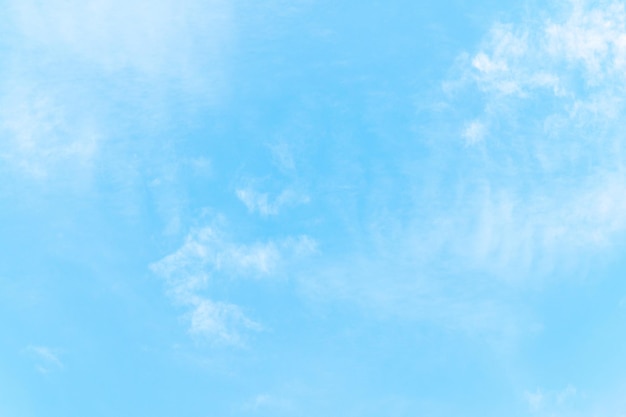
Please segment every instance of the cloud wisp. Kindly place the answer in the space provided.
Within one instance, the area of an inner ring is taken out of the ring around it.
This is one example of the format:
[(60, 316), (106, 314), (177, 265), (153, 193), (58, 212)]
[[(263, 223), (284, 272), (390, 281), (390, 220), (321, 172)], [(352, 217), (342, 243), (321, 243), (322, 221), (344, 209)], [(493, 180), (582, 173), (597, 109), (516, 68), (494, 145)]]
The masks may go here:
[(142, 0), (120, 1), (95, 1), (55, 0), (47, 2), (9, 0), (5, 6), (3, 20), (7, 32), (6, 47), (0, 51), (0, 59), (3, 63), (0, 85), (0, 161), (6, 169), (25, 178), (43, 180), (61, 176), (64, 182), (78, 178), (90, 178), (94, 171), (109, 171), (121, 155), (106, 159), (116, 145), (110, 145), (125, 140), (124, 118), (154, 121), (154, 109), (167, 107), (163, 92), (184, 93), (187, 98), (194, 96), (193, 106), (211, 106), (220, 98), (226, 84), (224, 71), (232, 32), (231, 3), (225, 0), (197, 1), (166, 1), (151, 5)]
[(72, 168), (80, 172), (89, 172), (97, 153), (101, 138), (92, 124), (86, 120), (72, 120), (77, 117), (70, 115), (72, 109), (65, 106), (54, 97), (43, 92), (26, 89), (15, 88), (3, 97), (3, 104), (0, 114), (0, 132), (5, 139), (0, 147), (0, 157), (9, 166), (30, 178), (44, 179), (64, 168)]
[(243, 345), (242, 331), (262, 331), (262, 325), (247, 317), (240, 306), (231, 303), (213, 300), (208, 292), (210, 282), (228, 277), (247, 279), (260, 279), (273, 277), (293, 259), (310, 254), (315, 250), (315, 242), (308, 236), (248, 244), (238, 244), (233, 242), (213, 227), (204, 227), (192, 231), (186, 238), (184, 244), (176, 251), (151, 265), (151, 270), (164, 279), (167, 292), (174, 302), (189, 309), (187, 316), (190, 326), (190, 333), (207, 339), (212, 342), (230, 345)]
[(78, 1), (53, 1), (44, 3), (30, 0), (10, 2), (8, 9), (19, 32), (25, 41), (62, 55), (72, 56), (97, 65), (106, 71), (133, 70), (148, 76), (160, 76), (167, 75), (186, 78), (203, 76), (200, 68), (207, 63), (197, 59), (206, 59), (214, 62), (220, 58), (224, 43), (230, 32), (230, 8), (228, 2), (221, 0), (202, 2), (193, 0), (177, 1), (165, 1), (149, 5), (140, 0), (124, 1), (106, 1), (98, 0), (87, 3)]
[[(558, 264), (565, 256), (608, 246), (621, 239), (626, 228), (625, 200), (624, 137), (618, 125), (625, 114), (623, 63), (626, 59), (626, 12), (621, 2), (602, 2), (594, 5), (581, 1), (566, 2), (549, 17), (542, 16), (517, 24), (496, 23), (476, 52), (461, 56), (457, 81), (443, 83), (453, 105), (462, 110), (465, 100), (472, 94), (480, 98), (481, 106), (472, 105), (473, 118), (460, 123), (459, 134), (470, 146), (463, 149), (463, 168), (470, 179), (461, 181), (455, 186), (461, 190), (458, 206), (450, 207), (450, 220), (455, 223), (467, 223), (468, 234), (455, 244), (467, 257), (489, 269), (493, 264), (501, 267), (500, 275), (520, 265), (527, 276), (538, 271), (538, 265)], [(448, 152), (461, 152), (448, 143)], [(467, 240), (467, 250), (462, 249), (462, 240)]]
[(60, 358), (58, 350), (43, 346), (30, 345), (25, 348), (25, 352), (34, 359), (36, 369), (41, 373), (45, 374), (52, 373), (50, 372), (63, 370), (65, 367)]
[(241, 188), (236, 191), (237, 198), (247, 207), (250, 213), (257, 213), (263, 216), (277, 216), (282, 208), (308, 203), (309, 199), (306, 195), (302, 195), (291, 189), (285, 189), (274, 198), (271, 197), (269, 193), (258, 192), (251, 188)]
[[(307, 293), (316, 298), (348, 300), (372, 311), (437, 323), (445, 327), (512, 340), (520, 334), (540, 328), (524, 304), (525, 295), (540, 288), (583, 278), (589, 266), (606, 261), (626, 239), (626, 163), (622, 120), (626, 117), (624, 72), (620, 70), (626, 53), (621, 45), (626, 37), (626, 11), (622, 3), (607, 1), (595, 3), (568, 0), (515, 23), (495, 23), (480, 43), (457, 59), (451, 78), (442, 81), (441, 95), (446, 105), (434, 107), (418, 141), (429, 150), (428, 158), (405, 179), (411, 202), (400, 210), (374, 210), (371, 205), (345, 214), (346, 219), (362, 216), (360, 232), (344, 253), (328, 256), (318, 264), (316, 273), (302, 280)], [(357, 190), (364, 202), (376, 190)]]

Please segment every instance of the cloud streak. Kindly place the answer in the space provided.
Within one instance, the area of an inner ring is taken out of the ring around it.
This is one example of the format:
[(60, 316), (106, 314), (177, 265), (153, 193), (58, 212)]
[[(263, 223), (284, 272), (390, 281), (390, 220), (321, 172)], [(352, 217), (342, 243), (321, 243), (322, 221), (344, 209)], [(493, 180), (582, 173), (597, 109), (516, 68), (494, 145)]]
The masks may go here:
[(113, 1), (95, 0), (87, 3), (73, 0), (44, 2), (27, 0), (23, 1), (11, 1), (8, 9), (19, 32), (25, 40), (60, 54), (69, 54), (100, 66), (107, 71), (130, 69), (148, 75), (172, 75), (186, 77), (201, 77), (199, 66), (207, 63), (195, 61), (199, 59), (217, 60), (222, 52), (223, 45), (229, 33), (230, 17), (229, 3), (221, 0), (202, 2), (192, 0), (177, 2), (168, 0), (154, 4), (139, 0), (125, 1)]
[[(541, 328), (525, 304), (525, 296), (536, 289), (583, 278), (584, 270), (614, 253), (626, 236), (626, 178), (622, 121), (626, 115), (624, 100), (621, 42), (626, 38), (626, 13), (621, 2), (589, 3), (574, 1), (557, 4), (548, 14), (542, 10), (517, 24), (497, 22), (473, 50), (460, 56), (454, 67), (454, 75), (441, 83), (445, 105), (431, 106), (420, 141), (430, 152), (405, 179), (408, 186), (397, 192), (410, 194), (410, 203), (398, 210), (385, 206), (383, 190), (359, 189), (358, 209), (342, 214), (351, 220), (361, 218), (361, 232), (337, 254), (330, 254), (316, 265), (316, 273), (301, 279), (307, 295), (321, 299), (348, 300), (376, 313), (425, 321), (495, 339), (512, 341), (521, 334)], [(444, 126), (438, 120), (455, 121)]]
[(289, 189), (284, 190), (273, 199), (268, 193), (261, 193), (250, 188), (237, 189), (236, 194), (239, 199), (247, 208), (251, 213), (258, 213), (263, 216), (277, 216), (282, 208), (294, 206), (300, 204), (304, 204), (309, 202), (309, 198), (294, 191)]
[(466, 149), (464, 168), (471, 179), (461, 183), (463, 207), (451, 207), (449, 214), (453, 223), (471, 221), (466, 227), (475, 230), (467, 235), (467, 255), (487, 268), (491, 265), (501, 265), (500, 275), (521, 265), (527, 274), (537, 271), (530, 265), (542, 263), (550, 257), (562, 258), (575, 252), (604, 247), (621, 238), (626, 227), (625, 201), (624, 138), (618, 126), (625, 112), (623, 91), (620, 87), (625, 79), (621, 67), (626, 51), (622, 46), (626, 37), (626, 12), (622, 3), (602, 2), (592, 5), (582, 1), (566, 2), (553, 16), (515, 24), (496, 23), (476, 53), (463, 56), (459, 82), (445, 83), (444, 87), (454, 86), (452, 96), (454, 105), (461, 107), (467, 94), (477, 94), (482, 100), (482, 111), (473, 120), (463, 123), (459, 135), (474, 146)]
[[(155, 111), (167, 111), (163, 92), (184, 93), (187, 99), (193, 95), (193, 106), (212, 106), (221, 95), (226, 84), (225, 67), (233, 28), (231, 4), (225, 0), (195, 1), (165, 1), (154, 4), (141, 0), (121, 1), (96, 1), (54, 0), (49, 2), (9, 0), (4, 8), (3, 22), (8, 36), (0, 55), (2, 62), (0, 89), (0, 161), (14, 174), (41, 180), (61, 176), (66, 183), (68, 179), (90, 178), (94, 171), (101, 172), (116, 169), (115, 164), (129, 155), (108, 156), (129, 132), (123, 128), (132, 119), (134, 125), (156, 120)], [(134, 138), (128, 143), (141, 141)]]
[(206, 291), (211, 280), (220, 280), (227, 276), (246, 279), (257, 279), (274, 277), (284, 267), (295, 259), (309, 254), (315, 251), (315, 241), (306, 236), (275, 241), (259, 242), (248, 244), (238, 244), (231, 241), (223, 234), (213, 227), (204, 227), (192, 231), (186, 238), (184, 244), (176, 251), (151, 265), (151, 270), (164, 279), (167, 292), (174, 302), (189, 309), (187, 316), (191, 334), (204, 337), (213, 342), (231, 345), (239, 345), (243, 343), (241, 331), (258, 331), (262, 329), (261, 325), (246, 316), (241, 307), (231, 303), (214, 301)]
[(35, 362), (36, 368), (40, 373), (45, 374), (64, 369), (64, 365), (60, 359), (58, 351), (55, 350), (48, 347), (42, 346), (29, 345), (29, 346), (25, 348), (25, 352), (29, 354)]
[(0, 158), (14, 170), (31, 178), (44, 179), (53, 174), (69, 168), (79, 172), (89, 172), (94, 162), (102, 138), (89, 119), (80, 117), (72, 108), (44, 90), (36, 90), (17, 83), (4, 95), (0, 112), (0, 133), (4, 138), (0, 147)]

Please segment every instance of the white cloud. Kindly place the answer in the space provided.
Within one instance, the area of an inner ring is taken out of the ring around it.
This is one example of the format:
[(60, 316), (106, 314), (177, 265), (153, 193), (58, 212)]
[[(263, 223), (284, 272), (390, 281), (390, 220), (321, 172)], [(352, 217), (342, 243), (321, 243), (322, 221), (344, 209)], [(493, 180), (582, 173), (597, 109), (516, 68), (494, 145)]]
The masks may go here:
[(299, 283), (303, 294), (317, 302), (324, 303), (341, 301), (357, 306), (368, 316), (386, 320), (390, 319), (434, 324), (443, 330), (457, 332), (482, 341), (499, 350), (507, 350), (517, 341), (521, 334), (533, 331), (537, 326), (532, 317), (521, 308), (507, 287), (491, 280), (485, 274), (460, 265), (462, 261), (458, 257), (442, 257), (445, 248), (438, 246), (434, 236), (425, 235), (410, 226), (406, 226), (404, 231), (390, 235), (369, 236), (358, 243), (358, 250), (344, 250), (335, 256), (331, 252), (315, 260), (310, 270), (299, 274)]
[(585, 1), (579, 0), (572, 0), (568, 16), (564, 20), (557, 22), (547, 22), (545, 29), (547, 40), (547, 50), (550, 55), (558, 59), (583, 64), (589, 77), (589, 82), (597, 82), (601, 78), (614, 72), (622, 70), (626, 51), (623, 47), (626, 43), (626, 13), (622, 2), (601, 2), (595, 7), (587, 5)]
[(564, 404), (565, 402), (574, 397), (578, 394), (578, 390), (574, 386), (570, 384), (567, 387), (560, 391), (556, 393), (556, 403), (560, 405)]
[[(381, 225), (378, 230), (359, 233), (352, 246), (317, 263), (315, 273), (301, 279), (302, 287), (312, 298), (348, 300), (375, 314), (403, 316), (506, 342), (542, 328), (524, 302), (526, 292), (567, 279), (579, 279), (590, 264), (611, 254), (626, 237), (626, 157), (622, 121), (626, 116), (623, 88), (626, 73), (614, 72), (625, 27), (626, 15), (618, 2), (582, 3), (556, 11), (549, 19), (543, 10), (518, 24), (495, 24), (474, 52), (459, 58), (465, 65), (453, 81), (444, 83), (449, 100), (446, 106), (436, 106), (437, 119), (452, 120), (460, 113), (452, 129), (460, 140), (447, 140), (450, 130), (434, 123), (423, 140), (432, 150), (428, 168), (407, 181), (413, 188), (411, 208), (374, 214), (357, 224), (362, 230), (372, 224)], [(554, 40), (584, 24), (607, 48), (597, 46), (578, 53), (575, 41)], [(354, 217), (355, 211), (343, 214)]]
[(622, 3), (609, 1), (595, 3), (573, 0), (553, 9), (550, 17), (535, 16), (516, 24), (495, 24), (472, 57), (464, 58), (466, 64), (452, 93), (461, 100), (468, 96), (478, 96), (483, 104), (476, 118), (476, 105), (472, 104), (473, 122), (463, 121), (459, 130), (467, 145), (482, 143), (481, 147), (447, 149), (448, 153), (465, 152), (464, 176), (454, 186), (459, 191), (451, 203), (436, 214), (442, 223), (454, 225), (442, 237), (432, 238), (457, 248), (453, 251), (472, 264), (500, 276), (537, 276), (555, 266), (611, 246), (612, 242), (623, 238), (626, 227), (625, 157), (621, 121), (626, 115), (625, 97), (620, 88), (626, 80), (621, 64), (626, 58), (626, 11)]
[(536, 412), (542, 408), (544, 400), (544, 395), (541, 390), (537, 390), (533, 392), (526, 392), (525, 395), (526, 400), (531, 411)]
[(310, 237), (304, 236), (284, 239), (277, 241), (257, 242), (249, 244), (237, 244), (228, 239), (226, 235), (211, 227), (205, 227), (193, 231), (188, 235), (183, 246), (178, 250), (152, 266), (161, 274), (170, 278), (179, 276), (183, 272), (185, 277), (189, 276), (191, 272), (204, 271), (215, 271), (242, 277), (253, 278), (271, 275), (286, 260), (284, 255), (302, 255), (315, 250), (315, 243)]
[[(569, 409), (576, 408), (571, 405), (578, 399), (579, 395), (577, 388), (570, 384), (564, 388), (559, 390), (547, 390), (537, 389), (533, 391), (525, 391), (524, 396), (529, 409), (533, 415), (559, 416), (566, 415), (572, 415)], [(586, 415), (585, 413), (579, 414), (575, 415)], [(582, 410), (576, 410), (579, 412)]]
[(242, 411), (247, 412), (260, 412), (267, 411), (294, 412), (294, 407), (292, 401), (272, 395), (266, 394), (258, 394), (246, 402), (242, 407)]
[[(0, 86), (0, 160), (3, 169), (41, 180), (62, 176), (58, 184), (83, 182), (106, 163), (114, 164), (120, 155), (105, 160), (99, 158), (112, 135), (120, 141), (120, 109), (140, 106), (141, 110), (132, 115), (147, 114), (152, 118), (160, 92), (173, 86), (195, 96), (195, 102), (203, 105), (214, 101), (225, 84), (224, 65), (232, 31), (231, 6), (228, 0), (143, 1), (99, 0), (88, 1), (68, 0), (9, 0), (3, 9), (3, 20), (6, 24), (6, 46), (0, 53), (0, 59), (3, 63)], [(194, 166), (198, 173), (209, 171), (206, 161), (197, 160)]]
[(190, 334), (206, 337), (213, 341), (217, 341), (231, 345), (240, 345), (242, 342), (240, 334), (240, 329), (253, 330), (257, 331), (262, 330), (262, 326), (248, 318), (238, 306), (232, 304), (220, 302), (214, 302), (206, 298), (197, 297), (193, 303), (193, 309), (190, 315)]
[(284, 190), (278, 195), (273, 200), (268, 193), (260, 193), (250, 188), (243, 188), (241, 189), (237, 189), (236, 194), (239, 199), (244, 203), (250, 212), (257, 212), (263, 216), (275, 215), (279, 214), (280, 209), (301, 204), (309, 203), (309, 198), (306, 196), (289, 189)]
[(523, 32), (515, 32), (512, 27), (506, 25), (495, 25), (490, 36), (488, 51), (481, 51), (474, 56), (471, 61), (471, 66), (476, 70), (475, 79), (486, 89), (493, 92), (507, 95), (517, 93), (522, 93), (523, 86), (520, 82), (518, 61), (526, 57), (528, 49), (528, 42), (527, 35)]
[(79, 177), (85, 177), (84, 173), (89, 173), (101, 142), (101, 137), (93, 123), (73, 108), (48, 91), (20, 84), (19, 80), (14, 80), (13, 84), (4, 94), (1, 101), (0, 120), (0, 135), (3, 139), (0, 145), (0, 157), (7, 166), (31, 178), (43, 179), (53, 174), (69, 170), (73, 173), (80, 173)]
[(212, 175), (212, 164), (211, 160), (205, 157), (192, 158), (188, 163), (192, 170), (195, 175), (204, 178), (210, 178)]
[(626, 177), (621, 174), (610, 173), (593, 177), (580, 184), (573, 184), (565, 189), (540, 191), (533, 194), (519, 194), (508, 188), (486, 188), (481, 191), (473, 191), (471, 196), (465, 198), (466, 207), (452, 212), (450, 221), (454, 226), (443, 233), (449, 233), (445, 240), (452, 244), (456, 253), (470, 265), (492, 273), (507, 280), (531, 282), (535, 279), (543, 279), (558, 269), (574, 267), (586, 257), (610, 247), (612, 241), (626, 230)]
[(524, 302), (527, 292), (574, 276), (586, 267), (588, 259), (610, 247), (615, 237), (626, 230), (626, 176), (610, 174), (591, 178), (581, 184), (574, 184), (553, 194), (517, 194), (515, 189), (493, 185), (459, 194), (457, 203), (437, 214), (425, 209), (411, 220), (402, 220), (394, 231), (394, 218), (375, 219), (387, 229), (382, 234), (372, 233), (362, 236), (352, 251), (345, 249), (336, 255), (328, 253), (315, 262), (312, 271), (301, 274), (299, 282), (304, 293), (319, 302), (342, 301), (357, 305), (371, 316), (431, 323), (478, 338), (499, 351), (511, 348), (523, 337), (541, 331), (541, 322)]
[(463, 131), (463, 136), (466, 140), (466, 143), (471, 146), (476, 144), (482, 141), (487, 133), (487, 128), (481, 121), (475, 120), (466, 125)]
[(623, 71), (626, 60), (626, 12), (623, 2), (605, 1), (590, 3), (583, 0), (571, 0), (557, 3), (562, 6), (548, 19), (531, 19), (518, 25), (497, 23), (483, 42), (480, 50), (474, 54), (467, 66), (473, 69), (473, 78), (484, 91), (506, 95), (515, 93), (525, 95), (532, 89), (549, 87), (558, 95), (574, 93), (572, 84), (574, 72), (578, 69), (584, 70), (584, 81), (589, 87), (608, 80), (624, 80), (626, 75)]
[(76, 57), (98, 65), (107, 70), (131, 69), (149, 75), (172, 75), (185, 78), (207, 76), (200, 73), (213, 71), (217, 68), (215, 64), (221, 57), (225, 43), (230, 33), (230, 17), (229, 2), (221, 0), (198, 1), (192, 0), (151, 2), (140, 0), (95, 0), (86, 2), (77, 0), (60, 0), (43, 2), (34, 0), (12, 0), (7, 9), (10, 17), (15, 23), (24, 39), (42, 47), (47, 51)]
[(269, 145), (275, 165), (282, 170), (288, 172), (295, 170), (296, 166), (292, 145), (286, 141), (279, 141), (279, 142)]
[(43, 346), (30, 345), (25, 348), (25, 352), (31, 356), (35, 362), (36, 369), (40, 372), (44, 374), (64, 369), (64, 366), (60, 359), (58, 350)]
[(187, 236), (183, 245), (176, 251), (151, 265), (151, 270), (165, 280), (167, 292), (174, 302), (190, 309), (188, 316), (191, 334), (205, 336), (214, 342), (237, 345), (242, 343), (240, 330), (261, 330), (261, 325), (248, 318), (240, 307), (231, 303), (213, 301), (206, 291), (209, 282), (226, 276), (244, 278), (254, 278), (271, 277), (279, 273), (281, 268), (290, 262), (315, 251), (315, 243), (311, 238), (304, 236), (276, 241), (260, 242), (249, 244), (236, 244), (213, 227), (205, 227), (193, 231)]

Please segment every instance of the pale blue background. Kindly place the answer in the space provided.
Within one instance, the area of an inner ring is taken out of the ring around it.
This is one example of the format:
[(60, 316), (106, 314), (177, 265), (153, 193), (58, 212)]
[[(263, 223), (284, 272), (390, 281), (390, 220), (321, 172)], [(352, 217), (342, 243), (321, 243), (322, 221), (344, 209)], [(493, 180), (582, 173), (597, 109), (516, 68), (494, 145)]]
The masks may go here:
[(0, 415), (9, 417), (126, 416), (545, 416), (618, 417), (626, 415), (626, 259), (623, 255), (626, 241), (626, 12), (621, 1), (492, 1), (160, 0), (1, 0), (0, 27)]

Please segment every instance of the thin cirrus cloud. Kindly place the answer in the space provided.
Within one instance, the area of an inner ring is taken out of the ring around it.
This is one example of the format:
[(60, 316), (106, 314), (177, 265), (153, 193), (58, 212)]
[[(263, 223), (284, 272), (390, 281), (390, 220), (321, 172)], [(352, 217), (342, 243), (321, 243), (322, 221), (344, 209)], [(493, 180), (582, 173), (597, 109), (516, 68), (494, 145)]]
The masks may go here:
[[(88, 2), (68, 1), (39, 2), (27, 0), (11, 2), (8, 9), (12, 14), (15, 26), (24, 39), (59, 54), (72, 55), (101, 66), (105, 70), (115, 71), (127, 68), (149, 75), (167, 74), (190, 75), (197, 70), (191, 66), (201, 64), (193, 60), (203, 57), (214, 62), (221, 53), (225, 39), (229, 36), (230, 14), (229, 2), (219, 0), (200, 2), (192, 0), (180, 2), (167, 1), (149, 4), (141, 0), (125, 1), (94, 1)], [(205, 54), (198, 54), (199, 49)]]
[(626, 79), (619, 70), (622, 60), (621, 40), (626, 38), (626, 12), (620, 3), (604, 3), (596, 6), (574, 1), (547, 16), (543, 13), (516, 24), (496, 23), (473, 50), (460, 56), (451, 77), (441, 82), (446, 105), (433, 110), (456, 122), (452, 132), (429, 121), (424, 140), (431, 147), (433, 158), (411, 184), (414, 203), (410, 210), (373, 214), (359, 236), (359, 242), (348, 243), (349, 250), (340, 255), (326, 254), (316, 265), (315, 279), (303, 278), (300, 282), (308, 295), (321, 300), (334, 299), (359, 304), (367, 311), (440, 324), (445, 327), (482, 335), (505, 345), (542, 327), (519, 295), (536, 288), (553, 284), (565, 277), (580, 277), (586, 266), (611, 253), (623, 241), (626, 228), (626, 182), (621, 122), (626, 114), (621, 86)]
[(525, 392), (525, 397), (529, 410), (535, 415), (552, 415), (556, 411), (561, 412), (568, 409), (572, 403), (576, 402), (577, 398), (580, 394), (575, 386), (569, 384), (563, 389), (555, 391), (548, 391), (540, 389)]
[(25, 348), (25, 352), (33, 359), (36, 368), (40, 373), (45, 374), (55, 371), (58, 371), (64, 369), (64, 365), (59, 356), (59, 352), (57, 350), (44, 346), (30, 345)]
[[(0, 134), (3, 138), (0, 153), (4, 167), (25, 177), (42, 179), (65, 173), (74, 178), (89, 177), (95, 168), (110, 169), (104, 164), (120, 158), (98, 158), (102, 154), (111, 155), (110, 142), (120, 142), (125, 117), (132, 118), (134, 123), (155, 120), (154, 110), (165, 105), (160, 92), (168, 89), (194, 96), (196, 105), (213, 104), (226, 84), (223, 70), (232, 31), (230, 3), (222, 0), (147, 3), (143, 1), (44, 1), (8, 1), (3, 18), (5, 30), (10, 35), (2, 52)], [(120, 113), (119, 108), (131, 109), (128, 115)]]
[(166, 291), (175, 304), (186, 307), (190, 333), (204, 338), (213, 343), (231, 345), (240, 345), (244, 343), (242, 332), (262, 330), (262, 325), (247, 317), (242, 307), (228, 302), (214, 301), (207, 290), (212, 281), (223, 281), (225, 277), (254, 278), (254, 279), (271, 278), (280, 273), (280, 269), (299, 258), (309, 255), (315, 251), (315, 241), (306, 236), (246, 244), (238, 244), (227, 238), (220, 230), (213, 227), (203, 227), (190, 232), (179, 249), (151, 265), (152, 271), (164, 280)]
[(472, 147), (465, 148), (465, 169), (472, 173), (471, 180), (461, 181), (463, 206), (452, 207), (450, 214), (453, 223), (465, 223), (468, 233), (455, 243), (460, 253), (487, 268), (500, 265), (502, 274), (507, 274), (507, 267), (522, 266), (525, 272), (536, 271), (538, 266), (555, 265), (564, 255), (606, 246), (620, 239), (626, 227), (623, 137), (618, 125), (626, 112), (621, 86), (625, 79), (621, 70), (626, 54), (626, 14), (623, 3), (611, 2), (595, 6), (572, 0), (548, 18), (533, 19), (517, 24), (495, 24), (476, 52), (461, 57), (458, 81), (444, 83), (444, 89), (460, 104), (472, 94), (481, 96), (482, 107), (470, 122), (462, 123), (459, 132)]
[(242, 411), (247, 412), (259, 412), (267, 410), (283, 412), (293, 411), (295, 407), (292, 402), (287, 399), (267, 394), (258, 394), (245, 403), (242, 407)]
[[(382, 6), (359, 2), (349, 6), (309, 1), (287, 7), (285, 0), (259, 6), (227, 0), (165, 0), (153, 4), (143, 0), (8, 0), (1, 18), (4, 38), (0, 46), (0, 157), (7, 256), (0, 273), (15, 301), (3, 307), (7, 317), (17, 317), (7, 328), (26, 364), (6, 362), (7, 387), (31, 381), (24, 404), (33, 403), (32, 414), (66, 415), (69, 406), (86, 415), (98, 410), (111, 415), (148, 407), (147, 413), (276, 414), (348, 414), (380, 409), (396, 415), (415, 415), (425, 410), (434, 415), (618, 416), (626, 404), (620, 377), (621, 263), (612, 259), (626, 242), (626, 182), (623, 124), (625, 118), (626, 10), (622, 1), (558, 0), (534, 9), (531, 0), (520, 19), (490, 24), (482, 39), (473, 44), (476, 13), (499, 13), (492, 4), (462, 6), (451, 15), (444, 4), (425, 8), (404, 2)], [(81, 384), (82, 405), (54, 400), (48, 383)], [(150, 325), (164, 315), (178, 319), (185, 343), (176, 343), (180, 332)], [(73, 353), (31, 342), (43, 334), (73, 346)], [(121, 380), (103, 392), (100, 382), (85, 386), (80, 364), (102, 381)], [(466, 42), (463, 53), (448, 50)], [(172, 394), (151, 402), (156, 392)], [(144, 386), (138, 397), (129, 386)], [(442, 42), (420, 42), (433, 36)]]
[(236, 194), (239, 199), (247, 208), (250, 212), (259, 214), (263, 216), (273, 216), (278, 215), (281, 209), (291, 207), (296, 205), (308, 203), (309, 199), (307, 195), (302, 195), (293, 190), (289, 189), (284, 190), (273, 199), (269, 193), (259, 192), (251, 188), (237, 189)]
[(2, 99), (2, 110), (0, 110), (0, 132), (6, 138), (0, 146), (0, 157), (11, 170), (29, 178), (44, 179), (62, 170), (82, 173), (87, 172), (93, 165), (102, 138), (90, 118), (82, 118), (80, 113), (44, 90), (36, 90), (23, 86), (11, 88)]

